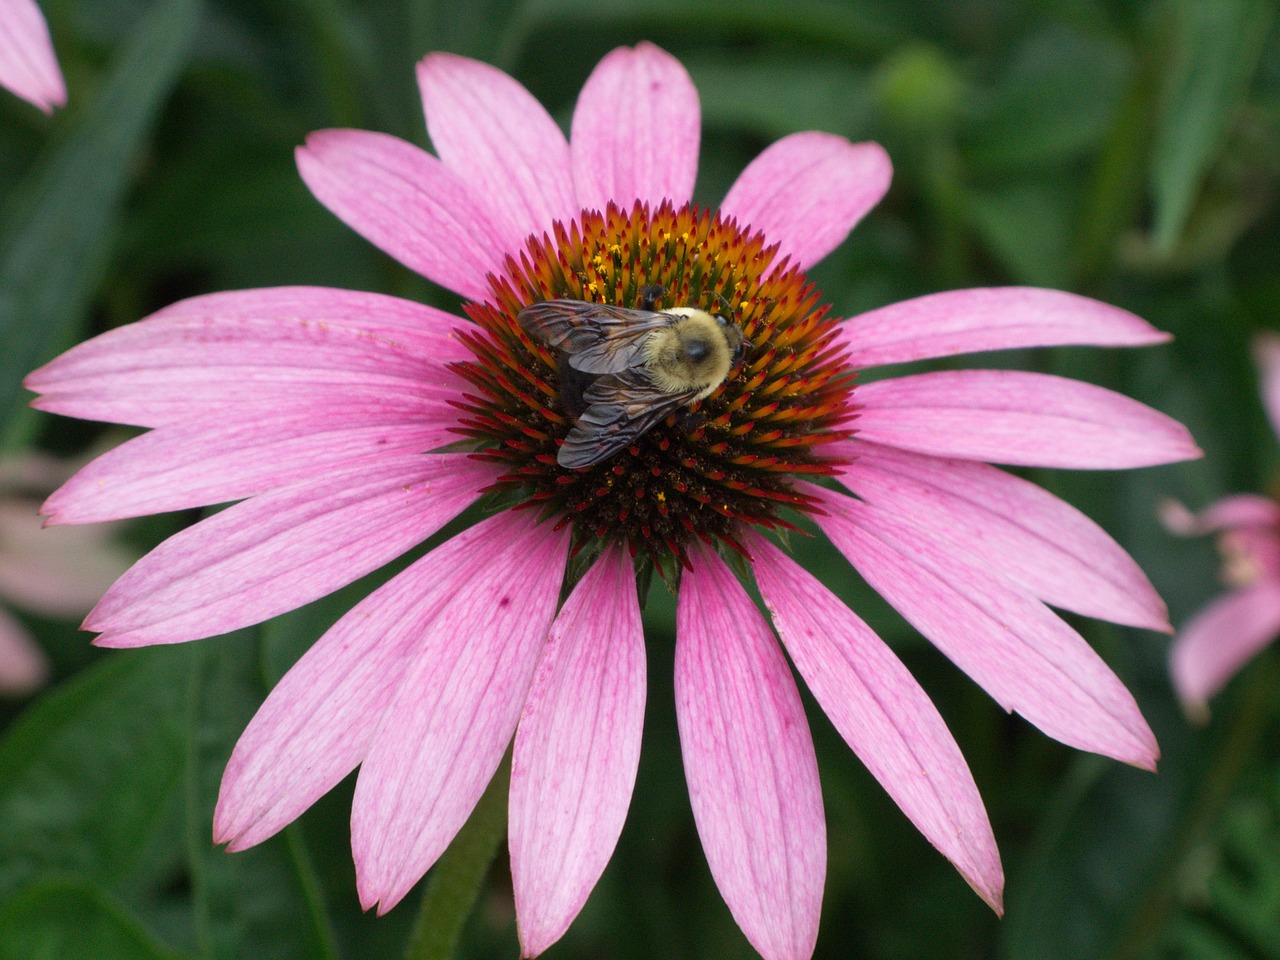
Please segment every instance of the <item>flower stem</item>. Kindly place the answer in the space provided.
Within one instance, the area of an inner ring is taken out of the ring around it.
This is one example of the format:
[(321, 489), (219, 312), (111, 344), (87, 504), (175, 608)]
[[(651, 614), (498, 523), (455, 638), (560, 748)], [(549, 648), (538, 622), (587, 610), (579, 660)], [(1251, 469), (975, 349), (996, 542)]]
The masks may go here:
[(495, 857), (506, 828), (510, 761), (508, 756), (499, 768), (468, 820), (435, 866), (428, 881), (419, 912), (405, 952), (405, 960), (447, 960), (454, 955), (463, 927), (473, 911), (485, 877)]
[(1168, 918), (1178, 907), (1178, 870), (1188, 855), (1212, 828), (1238, 783), (1240, 773), (1248, 760), (1258, 755), (1258, 744), (1269, 728), (1280, 686), (1280, 666), (1273, 657), (1263, 657), (1254, 663), (1231, 725), (1202, 779), (1198, 795), (1184, 816), (1181, 829), (1175, 832), (1161, 878), (1148, 892), (1143, 902), (1133, 914), (1126, 933), (1120, 938), (1112, 960), (1132, 960), (1146, 952), (1168, 925)]

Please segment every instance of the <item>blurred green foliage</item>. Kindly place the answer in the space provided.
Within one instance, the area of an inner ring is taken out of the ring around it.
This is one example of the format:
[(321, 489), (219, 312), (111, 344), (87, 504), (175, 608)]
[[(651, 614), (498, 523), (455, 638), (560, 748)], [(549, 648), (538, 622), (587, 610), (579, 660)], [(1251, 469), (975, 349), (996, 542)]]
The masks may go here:
[[(1028, 351), (976, 361), (1061, 373), (1120, 389), (1186, 421), (1208, 455), (1201, 463), (1122, 474), (1034, 475), (1099, 521), (1136, 555), (1181, 621), (1218, 589), (1208, 543), (1172, 541), (1154, 520), (1157, 498), (1174, 494), (1197, 507), (1228, 492), (1269, 488), (1280, 451), (1261, 413), (1247, 347), (1251, 334), (1280, 324), (1280, 43), (1273, 0), (790, 0), (438, 0), (45, 0), (72, 102), (50, 119), (10, 96), (0, 96), (0, 432), (7, 449), (83, 450), (96, 429), (29, 412), (20, 377), (73, 342), (192, 294), (237, 287), (317, 282), (458, 305), (357, 238), (310, 197), (294, 171), (292, 150), (311, 129), (353, 125), (426, 142), (412, 66), (428, 50), (450, 50), (494, 62), (520, 79), (564, 122), (589, 69), (613, 46), (649, 38), (683, 59), (701, 90), (705, 131), (697, 199), (714, 205), (747, 161), (777, 136), (809, 127), (885, 143), (897, 166), (890, 196), (812, 276), (842, 315), (941, 288), (1010, 283), (1062, 286), (1127, 307), (1178, 335), (1173, 346), (1136, 352)], [(830, 826), (830, 865), (818, 957), (934, 957), (1012, 960), (1280, 958), (1280, 653), (1268, 652), (1217, 700), (1211, 724), (1195, 729), (1178, 712), (1165, 673), (1166, 638), (1084, 621), (1075, 622), (1134, 690), (1164, 749), (1157, 777), (1067, 750), (999, 709), (910, 630), (818, 540), (793, 544), (893, 644), (939, 705), (967, 756), (986, 800), (1008, 869), (1007, 918), (995, 919), (880, 791), (815, 708), (811, 709)], [(69, 625), (28, 619), (58, 665), (57, 684), (27, 704), (4, 707), (0, 755), (0, 958), (398, 958), (414, 923), (412, 900), (381, 920), (359, 913), (348, 847), (349, 782), (268, 844), (230, 856), (210, 846), (211, 803), (229, 750), (271, 682), (371, 583), (365, 582), (259, 629), (186, 647), (88, 655)], [(647, 610), (651, 685), (639, 784), (620, 846), (597, 891), (552, 958), (752, 957), (715, 890), (696, 840), (680, 768), (671, 689), (673, 608), (659, 586)], [(510, 957), (516, 952), (509, 882), (500, 857), (460, 938), (459, 957)], [(190, 518), (136, 523), (132, 536), (146, 546)]]

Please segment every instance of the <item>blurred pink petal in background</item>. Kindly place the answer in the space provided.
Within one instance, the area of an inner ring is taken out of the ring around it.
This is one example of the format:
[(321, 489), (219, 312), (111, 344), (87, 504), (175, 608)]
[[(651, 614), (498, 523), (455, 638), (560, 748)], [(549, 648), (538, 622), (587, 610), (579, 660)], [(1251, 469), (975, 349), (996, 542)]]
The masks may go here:
[[(1214, 533), (1223, 559), (1222, 579), (1231, 591), (1213, 601), (1180, 628), (1169, 657), (1174, 686), (1189, 715), (1198, 721), (1207, 718), (1209, 700), (1249, 661), (1280, 634), (1280, 502), (1259, 494), (1237, 494), (1220, 499), (1197, 514), (1171, 500), (1162, 505), (1161, 518), (1169, 530), (1184, 536)], [(1280, 336), (1268, 334), (1256, 336), (1253, 346), (1264, 408), (1274, 429), (1280, 434)]]
[[(136, 559), (136, 555), (113, 541), (120, 524), (44, 529), (39, 514), (40, 501), (82, 465), (35, 453), (0, 461), (0, 599), (18, 608), (49, 617), (80, 619), (89, 611), (105, 591)], [(16, 695), (30, 692), (46, 680), (49, 666), (44, 655), (18, 621), (0, 609), (0, 694)]]
[(47, 113), (66, 103), (66, 90), (44, 18), (34, 0), (0, 0), (0, 84)]

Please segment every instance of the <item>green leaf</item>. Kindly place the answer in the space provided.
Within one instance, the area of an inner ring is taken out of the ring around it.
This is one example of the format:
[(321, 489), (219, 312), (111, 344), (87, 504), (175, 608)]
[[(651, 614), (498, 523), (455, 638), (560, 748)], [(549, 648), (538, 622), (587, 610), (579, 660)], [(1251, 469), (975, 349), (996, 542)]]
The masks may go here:
[(1248, 763), (1268, 735), (1280, 671), (1253, 666), (1241, 705), (1200, 733), (1191, 731), (1170, 700), (1157, 697), (1158, 688), (1166, 686), (1165, 650), (1153, 645), (1121, 672), (1147, 716), (1164, 752), (1158, 777), (1130, 769), (1096, 756), (1080, 756), (1047, 808), (1033, 845), (1025, 853), (1021, 869), (1010, 870), (1010, 894), (1001, 955), (1009, 960), (1074, 960), (1085, 957), (1107, 960), (1135, 960), (1145, 958), (1178, 907), (1177, 873), (1187, 864)]
[(137, 171), (135, 159), (182, 67), (199, 11), (199, 0), (170, 0), (155, 9), (136, 30), (107, 80), (81, 112), (70, 114), (68, 127), (27, 181), (19, 185), (0, 225), (0, 416), (20, 406), (23, 394), (20, 382), (26, 373), (67, 345), (88, 308), (113, 247), (117, 219), (126, 191)]
[(259, 645), (251, 632), (204, 643), (192, 661), (188, 755), (189, 783), (188, 845), (196, 907), (197, 935), (205, 957), (232, 960), (332, 960), (338, 956), (318, 883), (295, 827), (248, 851), (232, 853), (211, 846), (211, 822), (219, 784), (231, 749), (261, 701)]
[(722, 55), (713, 58), (687, 57), (684, 62), (699, 92), (703, 105), (704, 122), (711, 126), (737, 127), (771, 139), (801, 130), (814, 129), (853, 135), (865, 133), (872, 111), (872, 90), (866, 72), (836, 62), (817, 72), (810, 63), (749, 60)]
[(1171, 5), (1176, 17), (1174, 49), (1165, 78), (1165, 101), (1156, 135), (1150, 173), (1155, 203), (1154, 233), (1157, 248), (1166, 253), (1172, 250), (1182, 232), (1203, 177), (1225, 140), (1258, 62), (1276, 9), (1272, 0), (1182, 0)]
[(1167, 943), (1176, 956), (1220, 960), (1239, 958), (1280, 958), (1280, 929), (1275, 922), (1280, 913), (1280, 780), (1270, 771), (1259, 783), (1252, 784), (1228, 805), (1211, 841), (1203, 844), (1183, 870), (1183, 881), (1180, 885), (1181, 915), (1168, 928)]
[(1073, 30), (1053, 29), (1030, 35), (990, 91), (986, 92), (962, 131), (962, 146), (967, 166), (989, 182), (1013, 174), (1032, 174), (1045, 179), (1045, 167), (1062, 164), (1094, 152), (1107, 133), (1121, 105), (1128, 60), (1122, 47)]
[(172, 960), (179, 956), (156, 942), (144, 928), (107, 894), (91, 885), (60, 879), (33, 884), (0, 906), (0, 960)]
[(883, 53), (899, 42), (911, 16), (885, 0), (866, 0), (856, 4), (827, 0), (792, 0), (784, 5), (771, 0), (606, 0), (586, 5), (577, 0), (527, 0), (506, 26), (503, 53), (497, 58), (499, 63), (513, 63), (515, 51), (524, 47), (535, 29), (571, 24), (574, 30), (599, 31), (602, 27), (621, 26), (641, 37), (652, 36), (661, 42), (663, 33), (718, 29), (758, 35), (772, 40), (800, 39), (863, 53)]
[(55, 873), (80, 877), (120, 894), (139, 893), (162, 884), (174, 868), (173, 829), (182, 782), (185, 649), (167, 648), (114, 654), (39, 701), (11, 729), (0, 746), (0, 898), (44, 874)]
[(1075, 192), (1064, 188), (1060, 179), (1048, 182), (1028, 182), (1007, 184), (998, 191), (987, 192), (971, 191), (969, 198), (969, 213), (977, 229), (1002, 265), (1009, 271), (1015, 282), (1048, 287), (1061, 287), (1069, 284), (1070, 232), (1072, 210), (1077, 200)]

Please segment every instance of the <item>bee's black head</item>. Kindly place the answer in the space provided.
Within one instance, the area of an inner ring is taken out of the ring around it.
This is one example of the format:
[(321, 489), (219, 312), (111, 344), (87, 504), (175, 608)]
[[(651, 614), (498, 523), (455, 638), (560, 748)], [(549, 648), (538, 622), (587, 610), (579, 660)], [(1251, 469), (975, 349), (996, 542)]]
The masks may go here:
[(685, 352), (688, 359), (696, 363), (704, 360), (711, 354), (711, 346), (705, 340), (699, 339), (692, 339), (685, 344)]

